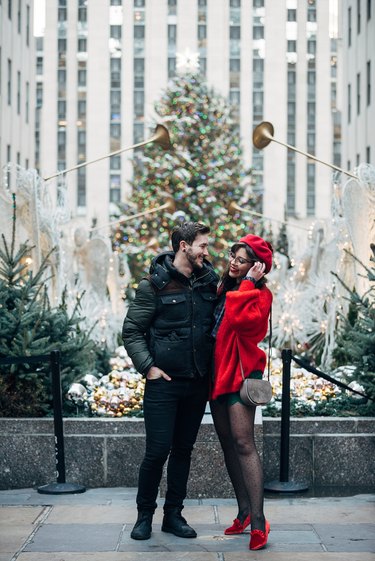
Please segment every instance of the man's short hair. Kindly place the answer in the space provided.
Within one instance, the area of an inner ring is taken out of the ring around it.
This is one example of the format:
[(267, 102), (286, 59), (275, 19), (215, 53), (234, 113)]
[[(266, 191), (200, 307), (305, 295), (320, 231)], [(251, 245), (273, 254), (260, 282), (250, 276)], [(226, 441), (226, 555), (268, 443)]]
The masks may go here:
[(173, 251), (176, 253), (180, 248), (180, 242), (184, 241), (190, 245), (195, 241), (196, 237), (200, 234), (202, 235), (210, 233), (210, 227), (198, 222), (184, 222), (183, 224), (174, 228), (171, 235), (171, 240)]

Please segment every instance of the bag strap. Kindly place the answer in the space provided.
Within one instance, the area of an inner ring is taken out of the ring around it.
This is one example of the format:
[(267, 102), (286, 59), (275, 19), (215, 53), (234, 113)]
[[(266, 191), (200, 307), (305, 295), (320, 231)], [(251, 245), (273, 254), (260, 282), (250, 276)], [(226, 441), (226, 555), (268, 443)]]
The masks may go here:
[(240, 355), (238, 341), (237, 337), (236, 336), (236, 340), (238, 352), (239, 361), (240, 365), (241, 373), (243, 380), (245, 380), (243, 367)]
[(271, 358), (271, 352), (272, 332), (272, 305), (271, 303), (269, 318), (269, 330), (268, 349), (268, 362), (267, 373), (268, 381), (270, 381)]
[[(269, 317), (269, 330), (268, 351), (268, 359), (267, 378), (269, 382), (270, 380), (270, 365), (271, 351), (272, 329), (272, 305), (271, 305)], [(240, 365), (241, 373), (243, 380), (245, 380), (244, 372), (239, 349), (238, 340), (236, 336), (236, 341), (237, 345), (239, 361)]]

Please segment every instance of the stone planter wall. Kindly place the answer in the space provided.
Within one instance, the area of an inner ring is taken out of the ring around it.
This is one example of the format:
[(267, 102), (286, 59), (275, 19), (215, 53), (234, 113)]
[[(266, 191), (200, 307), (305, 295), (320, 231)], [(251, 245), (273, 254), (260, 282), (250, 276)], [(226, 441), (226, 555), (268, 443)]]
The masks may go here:
[[(290, 422), (289, 457), (289, 480), (305, 481), (314, 486), (375, 486), (375, 472), (373, 465), (375, 454), (375, 418), (364, 418), (316, 417), (314, 418), (292, 418)], [(278, 480), (280, 471), (280, 419), (263, 418), (264, 471), (267, 481)]]
[[(373, 462), (375, 448), (375, 419), (306, 418), (290, 420), (290, 479), (303, 479), (316, 485), (375, 485)], [(139, 465), (144, 453), (144, 421), (136, 419), (70, 418), (64, 420), (66, 481), (92, 487), (136, 487)], [(54, 432), (52, 419), (0, 419), (0, 489), (35, 487), (56, 481), (54, 454)], [(232, 497), (232, 489), (226, 473), (221, 450), (210, 416), (206, 415), (199, 433), (193, 456), (188, 492), (188, 497)], [(276, 419), (261, 419), (259, 414), (256, 425), (256, 443), (264, 461), (265, 480), (279, 479), (280, 434), (280, 421)], [(161, 487), (162, 494), (166, 484), (163, 480)]]

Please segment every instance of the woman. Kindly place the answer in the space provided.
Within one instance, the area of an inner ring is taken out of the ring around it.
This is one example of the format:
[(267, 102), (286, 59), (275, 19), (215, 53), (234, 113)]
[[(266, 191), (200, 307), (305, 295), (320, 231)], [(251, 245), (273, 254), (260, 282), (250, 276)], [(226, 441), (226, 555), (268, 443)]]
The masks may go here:
[(261, 378), (266, 364), (266, 354), (257, 346), (266, 336), (272, 300), (272, 294), (266, 286), (265, 274), (269, 272), (272, 266), (272, 248), (270, 244), (258, 236), (248, 234), (233, 245), (229, 255), (229, 265), (221, 280), (218, 290), (219, 302), (215, 311), (216, 321), (213, 334), (216, 338), (215, 353), (215, 372), (211, 400), (211, 410), (215, 426), (223, 450), (226, 465), (235, 493), (238, 505), (238, 513), (231, 527), (225, 529), (225, 534), (241, 534), (251, 522), (251, 535), (249, 547), (252, 550), (261, 549), (266, 545), (270, 528), (269, 523), (265, 519), (263, 509), (263, 476), (261, 462), (254, 442), (254, 429), (255, 407), (245, 406), (242, 402), (239, 393), (242, 382), (241, 363), (245, 377), (251, 376)]

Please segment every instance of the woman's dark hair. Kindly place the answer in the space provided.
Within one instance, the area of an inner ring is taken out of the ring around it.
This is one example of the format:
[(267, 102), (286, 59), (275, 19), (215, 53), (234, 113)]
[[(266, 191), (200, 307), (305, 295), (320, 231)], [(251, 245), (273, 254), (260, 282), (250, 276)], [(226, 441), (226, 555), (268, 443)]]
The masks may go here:
[(181, 241), (184, 241), (191, 245), (199, 234), (208, 234), (210, 230), (209, 226), (196, 222), (184, 222), (182, 225), (175, 227), (172, 233), (171, 238), (172, 248), (175, 253), (179, 250)]
[[(224, 294), (235, 287), (237, 280), (230, 277), (229, 274), (229, 263), (222, 276), (220, 283), (219, 290), (220, 294)], [(244, 248), (246, 252), (249, 259), (254, 262), (258, 261), (262, 262), (259, 258), (254, 252), (247, 244), (241, 243), (234, 243), (229, 251), (235, 254), (240, 248)], [(267, 283), (267, 279), (263, 276), (256, 284), (256, 288), (260, 288)]]

